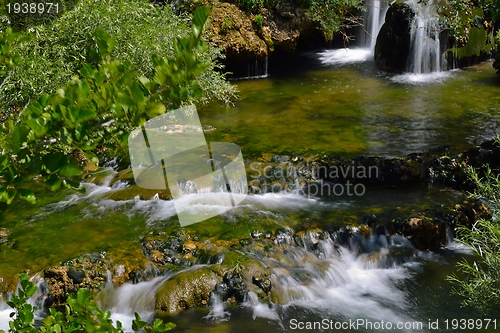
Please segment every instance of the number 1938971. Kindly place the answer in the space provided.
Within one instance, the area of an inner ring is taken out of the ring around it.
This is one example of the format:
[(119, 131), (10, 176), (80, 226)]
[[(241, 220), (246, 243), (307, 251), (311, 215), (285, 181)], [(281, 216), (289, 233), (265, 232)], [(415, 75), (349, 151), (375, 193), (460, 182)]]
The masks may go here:
[(26, 2), (10, 2), (6, 4), (8, 14), (55, 14), (59, 14), (59, 3), (52, 3), (48, 2), (44, 3)]

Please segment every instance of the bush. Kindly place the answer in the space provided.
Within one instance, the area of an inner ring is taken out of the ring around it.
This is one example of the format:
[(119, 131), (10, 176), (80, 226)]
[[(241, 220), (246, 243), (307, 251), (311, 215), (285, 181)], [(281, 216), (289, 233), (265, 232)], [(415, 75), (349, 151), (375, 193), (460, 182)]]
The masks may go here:
[(473, 195), (487, 201), (493, 211), (493, 218), (489, 220), (481, 219), (475, 222), (471, 229), (460, 227), (457, 231), (457, 241), (471, 248), (475, 256), (480, 260), (471, 262), (464, 260), (458, 264), (461, 276), (454, 274), (447, 279), (454, 284), (453, 293), (463, 297), (462, 305), (476, 308), (484, 314), (498, 313), (500, 301), (500, 214), (500, 176), (493, 173), (487, 166), (485, 174), (481, 179), (477, 170), (469, 169), (469, 177), (476, 184), (477, 189)]
[[(154, 66), (151, 57), (154, 53), (163, 56), (172, 56), (174, 52), (174, 43), (176, 38), (188, 35), (190, 31), (189, 23), (190, 19), (187, 15), (176, 16), (169, 6), (155, 7), (146, 0), (79, 0), (75, 6), (68, 6), (70, 10), (44, 24), (30, 26), (22, 31), (28, 40), (15, 46), (13, 51), (20, 56), (23, 64), (12, 69), (8, 82), (2, 88), (2, 99), (0, 103), (0, 110), (21, 110), (31, 100), (35, 100), (44, 93), (53, 93), (58, 88), (65, 85), (80, 69), (84, 63), (97, 65), (89, 53), (96, 43), (92, 34), (98, 28), (108, 32), (117, 43), (111, 54), (114, 59), (131, 62), (133, 71), (152, 79)], [(229, 104), (234, 97), (234, 88), (224, 80), (224, 76), (217, 71), (220, 67), (216, 60), (221, 54), (210, 48), (198, 55), (208, 68), (199, 78), (206, 92), (202, 103), (214, 98)], [(8, 20), (4, 14), (3, 21)]]
[(321, 29), (326, 39), (329, 40), (333, 39), (335, 33), (340, 32), (346, 41), (352, 38), (348, 34), (347, 30), (353, 27), (361, 25), (361, 18), (353, 14), (354, 13), (364, 10), (363, 0), (307, 0), (309, 7), (306, 12), (307, 16), (312, 20), (319, 23)]
[[(9, 332), (17, 332), (32, 333), (39, 332), (54, 333), (79, 331), (92, 332), (123, 333), (122, 324), (118, 320), (115, 326), (110, 318), (110, 312), (99, 308), (92, 299), (90, 293), (85, 289), (79, 289), (77, 294), (69, 295), (64, 313), (51, 308), (50, 314), (43, 319), (39, 329), (35, 328), (35, 313), (38, 309), (28, 303), (29, 298), (37, 292), (37, 287), (31, 282), (26, 274), (20, 275), (20, 287), (7, 304), (13, 308), (12, 321), (8, 323), (10, 327)], [(165, 332), (170, 330), (176, 326), (172, 323), (163, 323), (159, 318), (154, 322), (152, 326), (142, 320), (136, 312), (132, 327), (135, 332)], [(1, 329), (0, 333), (5, 333)]]
[(254, 21), (258, 28), (262, 28), (263, 24), (263, 19), (262, 15), (259, 14), (254, 17)]
[[(0, 125), (0, 175), (0, 202), (12, 203), (14, 199), (19, 198), (34, 203), (36, 199), (30, 183), (35, 179), (52, 191), (65, 187), (79, 189), (85, 162), (99, 163), (97, 154), (108, 153), (112, 156), (127, 156), (128, 136), (131, 128), (141, 126), (149, 119), (163, 113), (168, 109), (175, 109), (184, 104), (191, 104), (201, 99), (205, 88), (200, 77), (206, 70), (208, 65), (199, 55), (207, 52), (207, 45), (201, 40), (203, 28), (210, 12), (209, 8), (199, 7), (193, 15), (193, 28), (191, 34), (175, 40), (173, 57), (152, 56), (154, 71), (152, 80), (140, 75), (133, 70), (133, 64), (112, 59), (110, 55), (116, 43), (105, 31), (97, 29), (93, 35), (98, 47), (88, 53), (98, 65), (84, 64), (79, 72), (66, 86), (52, 95), (44, 94), (32, 102), (19, 115), (9, 114)], [(13, 35), (8, 32), (0, 35), (0, 46), (6, 50)]]
[(239, 7), (244, 10), (252, 12), (258, 12), (265, 7), (265, 0), (240, 0)]

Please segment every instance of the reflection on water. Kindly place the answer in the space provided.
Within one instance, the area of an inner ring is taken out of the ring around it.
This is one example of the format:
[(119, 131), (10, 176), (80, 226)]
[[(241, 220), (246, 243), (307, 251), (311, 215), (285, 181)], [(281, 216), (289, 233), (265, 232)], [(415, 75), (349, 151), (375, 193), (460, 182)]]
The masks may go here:
[(494, 80), (496, 76), (490, 62), (469, 69), (426, 75), (407, 74), (401, 75), (391, 75), (377, 70), (373, 62), (367, 59), (363, 49), (341, 49), (321, 52), (304, 56), (305, 69), (293, 69), (289, 67), (275, 73), (266, 79), (236, 82), (242, 98), (236, 102), (235, 106), (227, 109), (217, 103), (201, 108), (200, 117), (203, 124), (215, 126), (218, 130), (206, 133), (207, 141), (227, 141), (239, 144), (244, 155), (268, 153), (337, 153), (345, 156), (362, 155), (400, 156), (449, 144), (454, 150), (464, 150), (494, 136), (499, 123), (496, 119), (500, 114), (500, 96), (497, 92), (500, 84)]

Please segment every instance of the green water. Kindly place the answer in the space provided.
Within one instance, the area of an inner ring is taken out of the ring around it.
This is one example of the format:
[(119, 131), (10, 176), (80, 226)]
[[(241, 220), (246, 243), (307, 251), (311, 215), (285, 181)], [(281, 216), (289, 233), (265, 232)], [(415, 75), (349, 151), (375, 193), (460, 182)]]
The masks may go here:
[[(377, 71), (370, 62), (339, 67), (319, 65), (312, 56), (304, 58), (309, 65), (274, 73), (267, 79), (236, 81), (241, 97), (229, 110), (215, 104), (198, 108), (202, 124), (217, 127), (216, 131), (206, 133), (207, 142), (224, 141), (238, 144), (246, 158), (279, 153), (312, 155), (323, 153), (347, 156), (367, 155), (398, 156), (446, 145), (457, 151), (469, 148), (494, 135), (500, 118), (500, 103), (499, 84), (490, 63), (452, 73), (444, 81), (419, 85), (393, 82), (393, 76)], [(68, 191), (54, 194), (40, 191), (37, 205), (17, 203), (2, 211), (0, 226), (6, 228), (12, 233), (9, 239), (16, 245), (0, 247), (0, 277), (6, 280), (22, 271), (36, 272), (74, 258), (83, 253), (107, 252), (119, 262), (127, 260), (142, 260), (140, 238), (153, 232), (180, 230), (177, 219), (168, 203), (157, 204), (145, 197), (138, 203), (132, 200), (107, 200), (109, 192), (84, 199), (82, 195)], [(366, 195), (359, 197), (336, 197), (328, 196), (310, 199), (268, 195), (251, 197), (237, 211), (184, 228), (202, 239), (231, 239), (249, 235), (254, 229), (275, 230), (283, 225), (298, 229), (359, 224), (363, 216), (369, 215), (409, 217), (425, 210), (447, 209), (464, 198), (461, 193), (445, 188), (423, 185), (408, 187), (367, 187)], [(408, 292), (419, 320), (435, 319), (476, 318), (477, 314), (463, 312), (458, 305), (459, 299), (449, 295), (450, 287), (443, 277), (456, 271), (455, 264), (463, 255), (447, 252), (424, 263), (403, 286)], [(261, 318), (253, 319), (250, 309), (233, 307), (231, 321), (208, 324), (200, 318), (208, 313), (208, 309), (192, 309), (174, 318), (181, 332), (262, 332), (288, 331), (286, 324)], [(306, 312), (301, 308), (291, 308), (283, 320), (293, 317), (321, 318), (317, 312)], [(134, 198), (134, 188), (113, 190), (113, 197)], [(73, 204), (60, 203), (75, 200)]]
[(395, 83), (391, 75), (378, 71), (371, 62), (342, 66), (327, 66), (316, 63), (314, 56), (304, 57), (300, 69), (293, 67), (264, 79), (236, 81), (241, 97), (232, 108), (226, 109), (218, 104), (199, 108), (201, 124), (214, 126), (218, 130), (205, 134), (208, 141), (228, 141), (240, 145), (244, 156), (260, 155), (264, 153), (293, 153), (309, 155), (320, 153), (333, 153), (346, 156), (363, 155), (386, 156), (399, 156), (449, 144), (456, 150), (466, 149), (494, 135), (499, 124), (500, 106), (500, 83), (490, 62), (466, 70), (451, 72), (449, 77), (440, 82), (421, 84)]

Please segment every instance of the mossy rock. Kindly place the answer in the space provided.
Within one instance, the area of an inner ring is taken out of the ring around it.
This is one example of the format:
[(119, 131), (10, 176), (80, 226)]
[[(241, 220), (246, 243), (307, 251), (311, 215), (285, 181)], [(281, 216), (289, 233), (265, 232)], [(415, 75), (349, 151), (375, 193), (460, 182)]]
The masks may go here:
[(210, 295), (216, 284), (222, 281), (221, 277), (208, 268), (198, 270), (179, 273), (178, 275), (164, 283), (162, 287), (158, 290), (156, 299), (155, 310), (162, 313), (173, 315), (177, 314), (183, 310), (196, 306), (203, 306), (207, 305), (210, 299)]
[(259, 37), (253, 25), (252, 19), (233, 4), (225, 3), (219, 3), (214, 6), (210, 15), (211, 22), (209, 28), (209, 33), (210, 39), (216, 46), (220, 47), (225, 54), (234, 58), (244, 59), (259, 58), (265, 58), (268, 54), (268, 47), (264, 41)]

